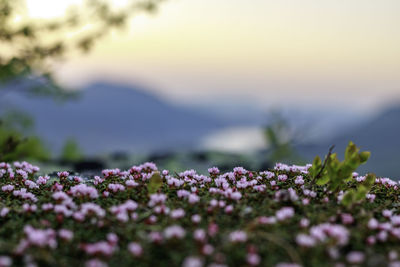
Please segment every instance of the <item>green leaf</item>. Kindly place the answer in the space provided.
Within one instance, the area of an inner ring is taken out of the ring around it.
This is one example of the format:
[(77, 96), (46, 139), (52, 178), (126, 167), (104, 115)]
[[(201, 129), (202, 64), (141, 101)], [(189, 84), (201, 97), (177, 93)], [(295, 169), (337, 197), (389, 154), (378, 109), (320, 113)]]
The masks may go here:
[(153, 194), (157, 192), (158, 190), (162, 185), (162, 178), (159, 172), (155, 172), (150, 179), (148, 186), (148, 192), (149, 194)]
[(376, 178), (376, 175), (375, 174), (371, 174), (371, 173), (367, 175), (363, 183), (363, 185), (367, 187), (369, 190), (372, 187), (375, 182)]
[(322, 166), (322, 162), (319, 156), (316, 156), (313, 162), (312, 166), (309, 171), (310, 175), (314, 178), (318, 175), (321, 170)]
[(354, 144), (351, 140), (346, 148), (345, 153), (345, 161), (347, 161), (354, 157), (358, 151), (358, 149), (355, 144)]
[(359, 154), (361, 164), (364, 164), (369, 158), (371, 154), (369, 151), (364, 151)]
[(343, 205), (348, 206), (353, 203), (354, 195), (354, 191), (352, 190), (348, 190), (350, 191), (347, 191), (343, 197), (342, 201), (341, 202)]
[(327, 184), (330, 180), (328, 175), (324, 175), (323, 177), (319, 178), (316, 182), (316, 184), (321, 186)]
[(359, 185), (361, 186), (358, 186), (357, 191), (355, 193), (355, 201), (360, 201), (364, 199), (365, 199), (366, 195), (367, 194), (369, 190), (363, 185)]

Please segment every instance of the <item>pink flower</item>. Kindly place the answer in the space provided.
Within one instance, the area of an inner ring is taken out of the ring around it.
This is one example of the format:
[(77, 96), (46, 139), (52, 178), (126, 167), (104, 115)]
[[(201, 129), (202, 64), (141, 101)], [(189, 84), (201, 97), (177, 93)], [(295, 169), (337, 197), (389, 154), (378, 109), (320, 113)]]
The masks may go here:
[(197, 197), (197, 195), (192, 193), (192, 194), (189, 195), (188, 200), (189, 203), (192, 204), (199, 202), (200, 199), (198, 195)]
[(56, 235), (54, 230), (52, 229), (47, 229), (43, 230), (34, 228), (29, 225), (28, 225), (24, 227), (24, 232), (25, 232), (28, 244), (33, 245), (39, 247), (45, 247), (47, 246), (53, 249), (56, 248), (57, 244), (55, 237)]
[(0, 266), (3, 267), (7, 267), (12, 265), (12, 259), (10, 257), (6, 256), (0, 256)]
[(379, 223), (375, 218), (371, 218), (368, 222), (368, 228), (374, 230), (372, 229), (377, 229), (379, 225)]
[(37, 202), (37, 198), (36, 197), (33, 193), (27, 192), (26, 188), (22, 188), (19, 190), (15, 190), (13, 193), (14, 196), (17, 196), (23, 199), (31, 200), (33, 202)]
[(107, 236), (107, 240), (110, 244), (115, 245), (117, 244), (119, 239), (117, 235), (114, 233), (108, 233)]
[(199, 242), (205, 242), (206, 240), (206, 234), (205, 230), (201, 229), (196, 229), (193, 234), (194, 239)]
[(10, 184), (2, 186), (2, 191), (7, 192), (12, 192), (14, 190), (14, 186)]
[(379, 241), (384, 242), (387, 240), (388, 236), (388, 235), (387, 231), (382, 230), (382, 231), (379, 232), (376, 236)]
[(153, 224), (157, 222), (157, 217), (155, 215), (151, 215), (148, 219), (147, 222), (151, 224)]
[(95, 243), (90, 244), (86, 244), (82, 245), (82, 249), (89, 255), (101, 254), (102, 255), (106, 256), (110, 256), (114, 253), (115, 249), (116, 249), (114, 245), (104, 241), (100, 241)]
[(186, 234), (185, 231), (181, 226), (177, 225), (173, 225), (164, 229), (164, 235), (166, 239), (176, 238), (178, 239), (182, 239), (185, 235)]
[(36, 182), (38, 185), (45, 185), (50, 178), (49, 176), (39, 176)]
[(375, 236), (369, 236), (366, 241), (367, 241), (367, 244), (370, 245), (374, 245), (376, 243), (376, 239)]
[(232, 170), (234, 170), (234, 174), (237, 176), (241, 176), (247, 174), (247, 170), (242, 167), (236, 167)]
[(211, 167), (213, 168), (209, 168), (208, 171), (211, 175), (217, 175), (221, 172), (220, 171), (217, 167)]
[(25, 212), (35, 212), (37, 210), (37, 206), (33, 204), (34, 205), (27, 204), (29, 203), (24, 203), (22, 207)]
[(217, 224), (212, 222), (212, 224), (211, 222), (208, 226), (208, 234), (212, 237), (216, 235), (218, 233), (219, 229), (218, 225)]
[(64, 192), (59, 191), (61, 192), (56, 192), (52, 194), (52, 198), (55, 200), (67, 200), (71, 198)]
[(397, 215), (393, 216), (390, 218), (391, 222), (394, 226), (399, 226), (400, 224), (400, 215)]
[(185, 216), (185, 211), (182, 209), (175, 209), (177, 210), (172, 210), (170, 214), (171, 218), (176, 219), (177, 219), (181, 218)]
[(106, 267), (109, 265), (104, 262), (98, 259), (92, 259), (85, 262), (85, 267)]
[(139, 183), (135, 182), (137, 181), (131, 180), (127, 180), (125, 183), (127, 187), (131, 188), (139, 186)]
[(192, 256), (190, 256), (185, 258), (182, 264), (182, 267), (202, 267), (203, 265), (203, 260), (201, 258)]
[(128, 244), (128, 249), (131, 254), (136, 257), (140, 257), (143, 253), (143, 250), (140, 244), (135, 242), (132, 242)]
[(127, 200), (126, 202), (117, 206), (112, 206), (110, 209), (111, 213), (115, 214), (126, 213), (136, 210), (138, 208), (138, 204), (135, 201), (131, 200)]
[(398, 259), (398, 253), (394, 250), (393, 250), (389, 252), (388, 255), (389, 260), (393, 261)]
[(366, 199), (370, 201), (370, 202), (374, 202), (374, 201), (376, 197), (376, 195), (374, 194), (367, 194), (366, 197)]
[(189, 191), (182, 189), (181, 189), (177, 191), (177, 196), (180, 198), (188, 197), (191, 193)]
[(363, 262), (365, 258), (364, 253), (357, 251), (353, 251), (349, 253), (348, 253), (346, 257), (346, 259), (349, 263), (354, 264), (359, 264)]
[(248, 253), (246, 258), (247, 262), (250, 266), (256, 266), (260, 264), (261, 259), (259, 255), (255, 253)]
[(69, 172), (65, 171), (61, 172), (59, 172), (58, 171), (57, 176), (61, 179), (67, 178), (69, 176)]
[(282, 208), (276, 212), (275, 217), (276, 217), (278, 221), (283, 221), (290, 218), (294, 216), (294, 211), (293, 207), (284, 207)]
[(4, 217), (9, 213), (10, 209), (7, 207), (5, 207), (1, 209), (0, 213), (0, 217)]
[(213, 246), (209, 244), (205, 244), (202, 248), (201, 250), (202, 254), (206, 255), (210, 255), (214, 252), (214, 248)]
[(298, 234), (296, 238), (296, 241), (298, 245), (305, 247), (311, 247), (315, 246), (317, 242), (316, 241), (313, 237), (305, 234)]
[(336, 224), (324, 223), (323, 224), (317, 225), (310, 228), (310, 234), (313, 238), (319, 242), (324, 242), (329, 238), (331, 238), (337, 242), (337, 244), (342, 246), (347, 244), (349, 240), (349, 236), (350, 236), (349, 232), (344, 226)]
[(303, 185), (304, 183), (304, 181), (303, 176), (297, 176), (295, 180), (295, 184), (298, 185)]
[(168, 197), (164, 194), (153, 194), (151, 195), (150, 196), (150, 200), (148, 204), (151, 207), (153, 207), (158, 204), (164, 204), (167, 198)]
[(300, 226), (303, 228), (305, 228), (309, 226), (310, 222), (307, 218), (302, 218), (300, 221)]
[(106, 178), (114, 176), (119, 176), (120, 172), (120, 170), (118, 169), (105, 169), (107, 170), (103, 170), (102, 173), (105, 178)]
[(346, 213), (342, 213), (344, 214), (341, 214), (341, 219), (343, 224), (352, 224), (354, 221), (354, 219), (351, 214)]
[(108, 187), (109, 190), (115, 193), (119, 191), (124, 191), (125, 189), (125, 187), (123, 185), (119, 184), (109, 184)]
[(271, 216), (271, 217), (262, 216), (258, 218), (258, 222), (261, 224), (275, 224), (277, 221), (275, 217)]
[(86, 196), (92, 199), (94, 199), (98, 198), (98, 193), (96, 188), (89, 186), (85, 184), (78, 184), (78, 185), (71, 187), (70, 191), (73, 196), (76, 197), (84, 197)]
[(95, 176), (93, 182), (94, 185), (98, 185), (104, 182), (105, 179), (100, 178), (99, 176)]
[(238, 230), (237, 231), (231, 232), (229, 235), (229, 240), (234, 243), (246, 242), (247, 240), (247, 235), (244, 231)]
[(191, 220), (192, 222), (198, 224), (201, 220), (201, 216), (197, 214), (193, 214), (195, 215), (192, 215)]
[(73, 240), (72, 239), (74, 235), (72, 231), (65, 229), (60, 229), (58, 232), (59, 237), (64, 240), (67, 241)]
[(27, 179), (28, 177), (28, 173), (25, 171), (21, 169), (17, 169), (15, 172), (20, 176), (23, 178), (21, 179)]
[(383, 216), (388, 218), (392, 216), (393, 212), (392, 210), (386, 210), (388, 209), (384, 210), (383, 209), (382, 214)]
[(224, 210), (225, 212), (225, 213), (229, 214), (233, 212), (234, 208), (233, 205), (229, 205), (227, 206), (226, 206)]
[(281, 181), (286, 181), (288, 178), (288, 176), (284, 174), (280, 174), (282, 175), (278, 175), (278, 180)]
[(154, 243), (161, 243), (163, 239), (163, 237), (161, 233), (156, 231), (152, 231), (154, 232), (150, 232), (148, 236), (150, 241)]

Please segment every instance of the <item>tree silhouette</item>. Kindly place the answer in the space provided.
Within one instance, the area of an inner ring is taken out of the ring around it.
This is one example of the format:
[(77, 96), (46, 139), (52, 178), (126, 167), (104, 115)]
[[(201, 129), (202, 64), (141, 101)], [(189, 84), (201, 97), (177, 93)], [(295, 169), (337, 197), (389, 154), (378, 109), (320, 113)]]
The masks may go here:
[[(83, 0), (80, 4), (69, 7), (64, 16), (46, 19), (32, 18), (28, 14), (25, 0), (0, 0), (0, 97), (9, 90), (20, 90), (26, 93), (31, 93), (35, 95), (60, 96), (64, 95), (62, 88), (56, 82), (52, 74), (52, 65), (56, 62), (62, 60), (67, 53), (78, 50), (87, 53), (99, 39), (103, 37), (113, 29), (124, 27), (130, 18), (142, 12), (154, 12), (162, 0), (129, 0), (122, 6), (118, 6), (110, 0)], [(0, 118), (0, 160), (14, 160), (26, 155), (28, 151), (17, 152), (21, 150), (21, 145), (27, 140), (16, 127), (11, 127), (9, 123), (5, 123), (4, 112)], [(73, 38), (66, 38), (70, 33), (75, 33)], [(87, 25), (91, 25), (90, 30), (85, 30)], [(18, 15), (18, 21), (15, 20)]]
[[(84, 52), (88, 52), (92, 48), (96, 41), (107, 34), (111, 29), (124, 27), (129, 18), (141, 12), (154, 12), (159, 4), (162, 0), (130, 0), (126, 5), (117, 7), (111, 1), (101, 0), (83, 0), (81, 4), (70, 8), (63, 17), (47, 19), (37, 19), (29, 17), (23, 0), (0, 0), (0, 41), (2, 48), (0, 51), (0, 81), (5, 81), (30, 74), (43, 75), (50, 79), (51, 71), (50, 62), (59, 59), (69, 51), (78, 49)], [(67, 34), (73, 32), (80, 32), (86, 25), (90, 25), (90, 31), (85, 31), (73, 38), (66, 38)], [(21, 12), (26, 15), (19, 19), (23, 23), (15, 23), (15, 15), (21, 16)]]

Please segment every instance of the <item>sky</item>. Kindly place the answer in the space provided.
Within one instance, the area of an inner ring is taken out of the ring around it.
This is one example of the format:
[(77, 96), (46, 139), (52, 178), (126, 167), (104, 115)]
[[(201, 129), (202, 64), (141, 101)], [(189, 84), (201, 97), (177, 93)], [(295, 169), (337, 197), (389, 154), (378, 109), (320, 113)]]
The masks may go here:
[[(292, 106), (334, 108), (368, 111), (400, 100), (400, 0), (350, 0), (345, 1), (329, 0), (277, 0), (170, 0), (161, 5), (159, 11), (152, 15), (139, 15), (132, 18), (126, 30), (115, 31), (100, 41), (88, 55), (70, 54), (65, 62), (57, 66), (56, 72), (60, 81), (70, 86), (79, 87), (99, 78), (123, 83), (147, 85), (149, 90), (178, 103), (215, 102), (233, 99), (266, 107), (277, 106)], [(62, 1), (46, 0), (27, 0), (30, 16), (44, 18), (62, 14), (66, 6), (79, 2), (79, 0)]]

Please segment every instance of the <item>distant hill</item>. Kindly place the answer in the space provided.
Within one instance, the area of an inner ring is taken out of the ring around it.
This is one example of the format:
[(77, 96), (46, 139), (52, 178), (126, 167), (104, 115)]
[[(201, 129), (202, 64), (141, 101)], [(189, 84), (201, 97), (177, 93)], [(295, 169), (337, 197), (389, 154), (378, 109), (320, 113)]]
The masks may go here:
[[(3, 95), (1, 101), (19, 109), (26, 111), (35, 121), (35, 132), (49, 144), (53, 151), (58, 152), (68, 137), (74, 137), (85, 152), (89, 154), (118, 151), (137, 152), (151, 152), (157, 150), (184, 150), (196, 146), (197, 141), (216, 130), (226, 126), (227, 122), (216, 119), (211, 115), (202, 114), (194, 109), (172, 105), (149, 93), (145, 88), (138, 86), (124, 85), (102, 82), (97, 82), (83, 89), (77, 98), (61, 103), (52, 99), (46, 98), (29, 96), (16, 90)], [(0, 104), (0, 113), (2, 109)]]
[(326, 154), (330, 145), (335, 144), (336, 146), (335, 151), (342, 155), (345, 148), (350, 140), (354, 142), (364, 150), (368, 150), (372, 153), (369, 161), (360, 170), (364, 172), (368, 171), (373, 172), (381, 176), (385, 176), (400, 179), (400, 105), (394, 106), (385, 110), (376, 116), (354, 129), (349, 130), (342, 133), (331, 139), (316, 145), (303, 145), (298, 148), (307, 159), (311, 160), (313, 156), (317, 154), (322, 155)]

